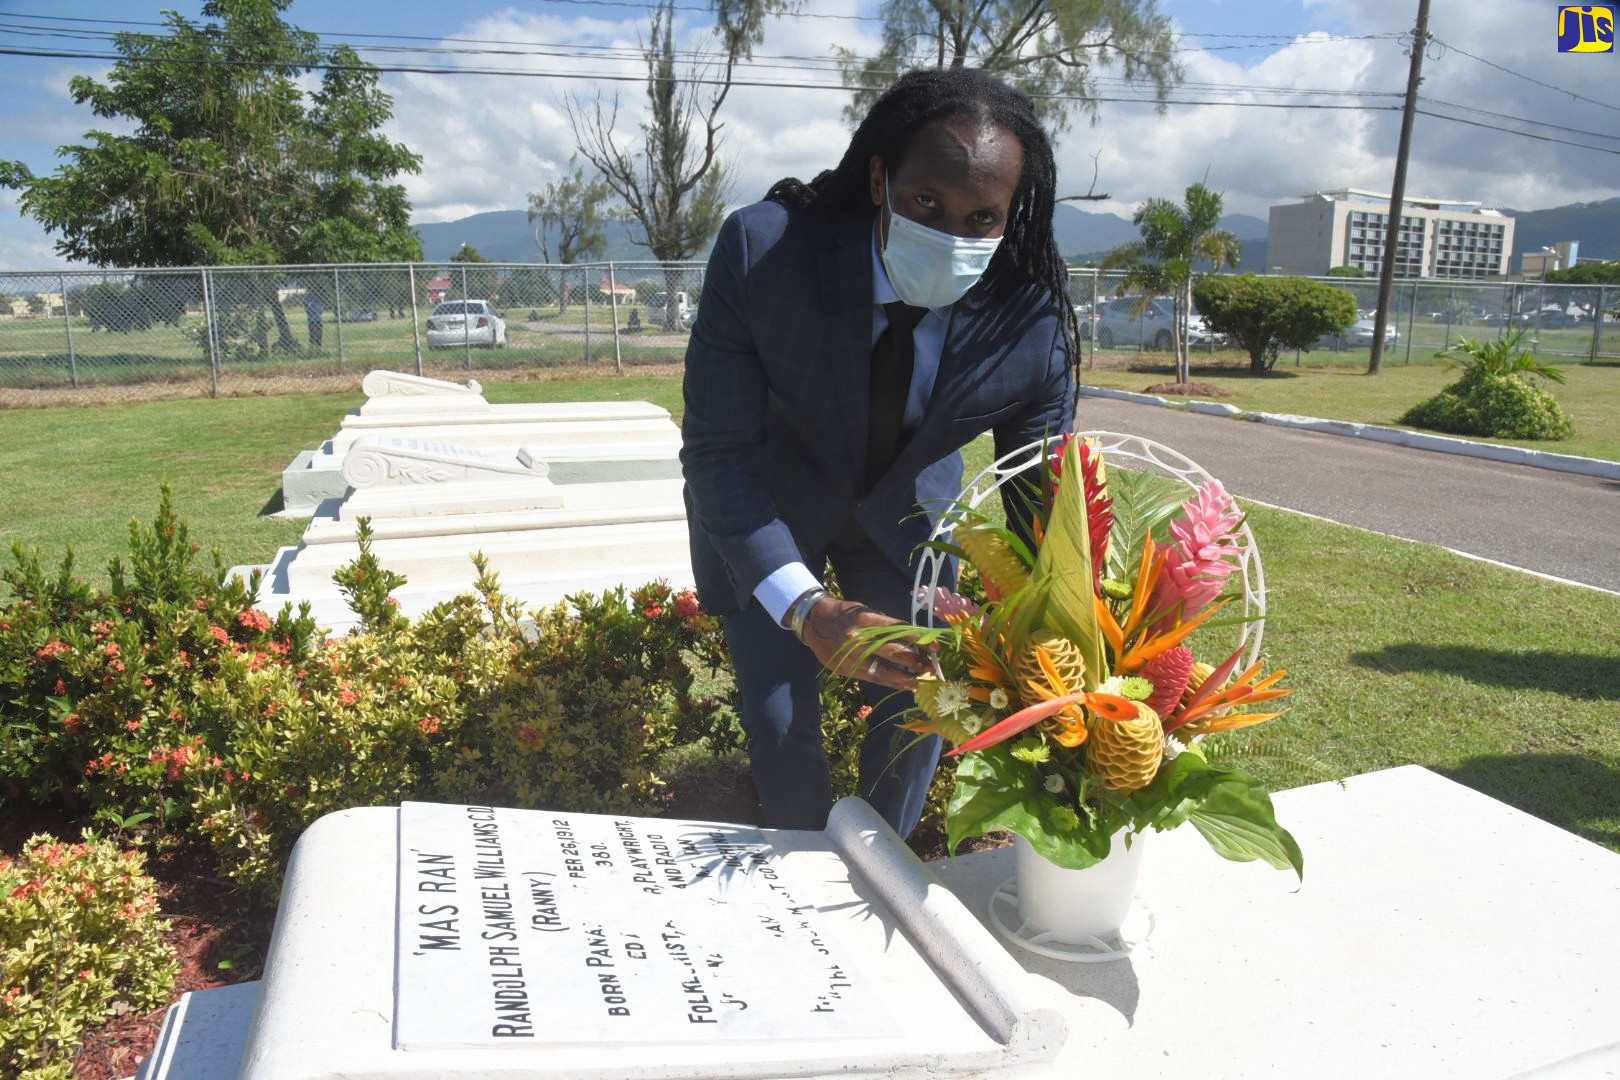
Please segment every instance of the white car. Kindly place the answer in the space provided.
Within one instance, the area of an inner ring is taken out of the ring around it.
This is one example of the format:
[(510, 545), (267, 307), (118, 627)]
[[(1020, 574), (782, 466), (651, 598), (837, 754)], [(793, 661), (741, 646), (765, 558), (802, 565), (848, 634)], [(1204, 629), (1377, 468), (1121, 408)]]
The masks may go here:
[[(1124, 347), (1146, 348), (1167, 353), (1173, 346), (1173, 304), (1169, 299), (1157, 298), (1144, 302), (1138, 296), (1128, 296), (1105, 302), (1089, 319), (1081, 316), (1080, 327), (1082, 339), (1093, 337), (1102, 348)], [(1186, 333), (1189, 348), (1211, 348), (1228, 344), (1226, 337), (1211, 330), (1202, 314), (1195, 309), (1189, 311)], [(1139, 313), (1136, 309), (1138, 304), (1143, 306)]]
[[(1325, 335), (1314, 343), (1311, 348), (1338, 351), (1348, 349), (1370, 349), (1375, 335), (1375, 320), (1371, 318), (1362, 318), (1344, 330), (1337, 333)], [(1385, 350), (1394, 348), (1399, 343), (1399, 333), (1394, 323), (1390, 322), (1385, 328)]]
[(488, 301), (480, 300), (441, 301), (427, 320), (426, 330), (427, 344), (430, 349), (460, 348), (469, 346), (505, 348), (507, 344), (506, 322), (496, 313)]

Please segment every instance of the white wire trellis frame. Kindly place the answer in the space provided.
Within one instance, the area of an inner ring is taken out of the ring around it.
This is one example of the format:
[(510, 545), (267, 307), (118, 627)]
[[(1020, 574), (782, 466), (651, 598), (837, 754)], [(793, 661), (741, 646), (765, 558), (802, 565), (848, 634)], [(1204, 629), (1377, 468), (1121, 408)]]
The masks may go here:
[[(1177, 450), (1139, 436), (1099, 430), (1078, 432), (1078, 437), (1091, 441), (1101, 452), (1108, 467), (1137, 468), (1146, 467), (1180, 482), (1192, 490), (1215, 477)], [(969, 481), (951, 509), (936, 523), (929, 540), (948, 542), (952, 531), (965, 520), (967, 510), (974, 510), (1011, 479), (1040, 464), (1054, 445), (1066, 436), (1054, 436), (1030, 444), (1002, 456)], [(1244, 667), (1258, 662), (1266, 612), (1266, 585), (1258, 547), (1246, 519), (1238, 531), (1238, 575), (1241, 581), (1242, 619), (1239, 625), (1238, 645), (1247, 649)], [(951, 557), (931, 547), (923, 549), (914, 580), (912, 622), (920, 626), (934, 626), (932, 599)]]

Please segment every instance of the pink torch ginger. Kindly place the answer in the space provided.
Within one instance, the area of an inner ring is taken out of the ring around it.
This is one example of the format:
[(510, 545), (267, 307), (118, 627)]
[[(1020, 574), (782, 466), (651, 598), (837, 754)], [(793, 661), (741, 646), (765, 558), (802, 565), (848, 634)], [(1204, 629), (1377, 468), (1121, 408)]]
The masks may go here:
[(1173, 542), (1166, 550), (1166, 565), (1150, 602), (1150, 610), (1161, 614), (1162, 624), (1185, 622), (1209, 605), (1222, 591), (1227, 576), (1237, 569), (1242, 549), (1234, 542), (1244, 517), (1218, 480), (1211, 479), (1200, 486), (1195, 497), (1182, 505), (1182, 513), (1169, 525)]

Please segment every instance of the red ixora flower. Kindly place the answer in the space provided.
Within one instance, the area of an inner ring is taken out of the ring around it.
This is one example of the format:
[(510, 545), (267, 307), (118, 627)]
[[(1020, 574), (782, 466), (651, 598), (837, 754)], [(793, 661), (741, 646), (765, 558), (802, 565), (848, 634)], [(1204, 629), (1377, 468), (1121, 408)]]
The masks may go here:
[(419, 729), (425, 734), (435, 734), (440, 731), (442, 724), (441, 719), (435, 716), (426, 716), (421, 718), (418, 722)]
[(650, 620), (658, 618), (663, 615), (664, 609), (660, 604), (652, 603), (646, 606), (643, 610), (644, 616)]
[(265, 612), (252, 608), (242, 611), (238, 616), (238, 622), (243, 626), (256, 632), (263, 632), (269, 629), (271, 625), (271, 620)]
[(696, 594), (691, 590), (685, 590), (675, 597), (673, 604), (676, 615), (684, 620), (690, 620), (697, 617), (701, 614), (701, 608)]
[(544, 735), (539, 729), (532, 725), (525, 725), (516, 732), (517, 739), (527, 747), (531, 749), (538, 749), (544, 740)]

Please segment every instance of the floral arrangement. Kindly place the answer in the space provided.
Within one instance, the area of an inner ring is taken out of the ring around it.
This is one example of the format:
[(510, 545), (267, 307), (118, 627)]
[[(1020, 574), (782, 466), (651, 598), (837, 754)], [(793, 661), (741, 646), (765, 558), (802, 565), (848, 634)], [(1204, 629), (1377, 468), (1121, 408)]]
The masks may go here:
[(1244, 553), (1243, 516), (1217, 480), (1207, 480), (1187, 499), (1185, 486), (1147, 470), (1107, 469), (1101, 450), (1074, 435), (1051, 441), (1040, 459), (1040, 482), (1024, 501), (1032, 545), (965, 504), (951, 514), (955, 529), (931, 545), (970, 564), (982, 580), (986, 600), (981, 605), (939, 588), (927, 600), (943, 626), (905, 629), (935, 651), (936, 671), (921, 678), (911, 730), (943, 736), (956, 763), (956, 787), (946, 815), (949, 844), (993, 830), (1010, 829), (1055, 865), (1081, 869), (1105, 858), (1116, 836), (1166, 830), (1190, 821), (1222, 856), (1239, 861), (1259, 859), (1302, 875), (1303, 857), (1293, 837), (1276, 822), (1268, 793), (1253, 776), (1212, 762), (1202, 738), (1262, 723), (1279, 714), (1255, 708), (1290, 692), (1276, 685), (1287, 672), (1262, 676), (1258, 664), (1240, 668), (1245, 645), (1229, 653), (1231, 632), (1217, 651), (1218, 627), (1243, 626), (1246, 618), (1227, 612)]

